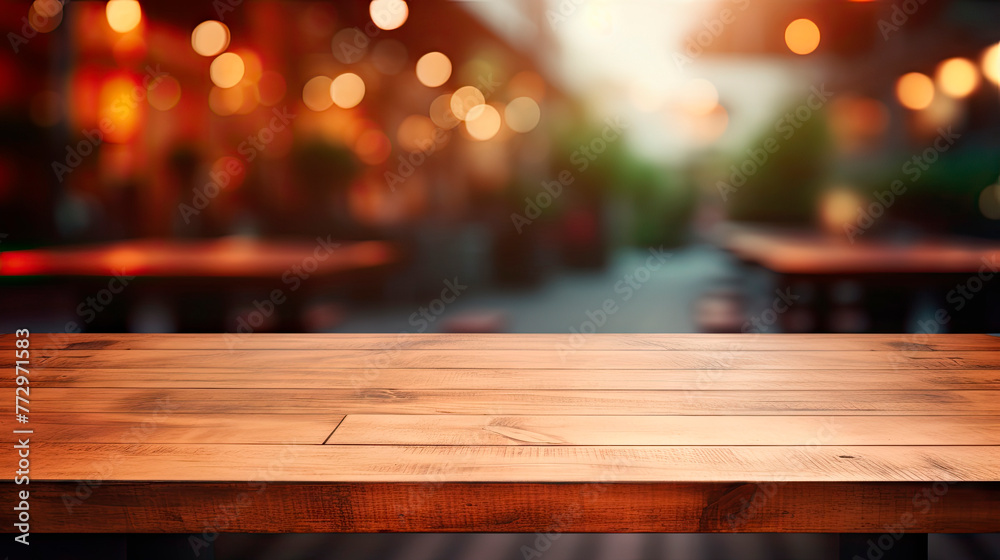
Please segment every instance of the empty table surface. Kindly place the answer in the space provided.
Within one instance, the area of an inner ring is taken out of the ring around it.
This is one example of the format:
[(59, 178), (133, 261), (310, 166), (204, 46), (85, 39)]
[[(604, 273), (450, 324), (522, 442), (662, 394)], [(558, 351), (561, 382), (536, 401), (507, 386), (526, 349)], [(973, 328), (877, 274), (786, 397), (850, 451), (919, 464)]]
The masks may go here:
[[(192, 335), (32, 334), (31, 338), (29, 423), (15, 424), (12, 407), (5, 413), (6, 443), (29, 436), (31, 485), (0, 484), (4, 503), (13, 503), (16, 490), (30, 489), (34, 532), (461, 531), (881, 532), (896, 522), (915, 532), (1000, 532), (1000, 339), (987, 335), (410, 335), (202, 334)], [(14, 335), (0, 336), (4, 365), (14, 373)], [(7, 472), (16, 471), (17, 456), (10, 451), (1, 458)], [(1, 380), (13, 400), (14, 375)]]

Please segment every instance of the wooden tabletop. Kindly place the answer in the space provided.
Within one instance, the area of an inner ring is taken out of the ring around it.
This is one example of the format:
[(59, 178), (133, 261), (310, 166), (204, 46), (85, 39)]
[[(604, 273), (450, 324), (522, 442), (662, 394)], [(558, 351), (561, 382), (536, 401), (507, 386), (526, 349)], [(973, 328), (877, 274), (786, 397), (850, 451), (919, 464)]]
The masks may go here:
[(398, 250), (389, 243), (377, 241), (343, 242), (322, 237), (311, 240), (266, 240), (236, 236), (199, 240), (139, 239), (102, 244), (32, 249), (0, 252), (0, 276), (115, 276), (198, 277), (279, 278), (295, 266), (311, 275), (321, 276), (388, 265), (398, 260)]
[[(900, 520), (918, 532), (1000, 532), (1000, 338), (986, 335), (465, 335), (224, 335), (32, 335), (31, 339), (29, 423), (15, 424), (12, 404), (3, 409), (7, 445), (30, 436), (30, 486), (0, 482), (3, 503), (12, 504), (16, 490), (30, 489), (33, 532), (462, 531), (880, 532)], [(7, 372), (0, 383), (14, 400), (14, 335), (2, 335), (0, 347)], [(7, 473), (15, 472), (17, 458), (9, 445), (0, 462)]]
[(996, 241), (954, 238), (918, 239), (906, 242), (897, 242), (859, 237), (853, 243), (844, 235), (836, 236), (808, 230), (735, 224), (727, 224), (716, 232), (719, 245), (742, 258), (781, 274), (821, 275), (957, 273), (970, 274), (982, 271), (989, 273), (995, 272), (986, 263), (1000, 269), (1000, 242)]

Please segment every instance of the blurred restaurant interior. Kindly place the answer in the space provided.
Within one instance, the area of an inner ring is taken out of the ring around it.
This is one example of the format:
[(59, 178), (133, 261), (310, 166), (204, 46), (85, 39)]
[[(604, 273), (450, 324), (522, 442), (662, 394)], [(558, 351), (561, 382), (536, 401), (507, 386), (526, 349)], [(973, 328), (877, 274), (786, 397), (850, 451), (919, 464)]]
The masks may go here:
[(774, 0), (664, 1), (552, 0), (323, 2), (235, 0), (154, 2), (37, 0), (0, 5), (7, 44), (0, 54), (0, 273), (3, 328), (59, 332), (549, 332), (579, 335), (601, 332), (1000, 332), (1000, 301), (992, 279), (1000, 263), (1000, 94), (1000, 3), (975, 0)]

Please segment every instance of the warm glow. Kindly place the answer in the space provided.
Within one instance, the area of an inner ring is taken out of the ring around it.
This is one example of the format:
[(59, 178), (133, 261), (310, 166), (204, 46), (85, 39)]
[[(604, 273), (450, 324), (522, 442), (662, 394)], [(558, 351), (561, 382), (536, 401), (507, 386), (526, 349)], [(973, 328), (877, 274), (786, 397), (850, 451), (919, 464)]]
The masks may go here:
[(283, 76), (279, 73), (274, 71), (263, 71), (258, 84), (258, 90), (260, 98), (260, 103), (266, 106), (273, 106), (280, 102), (286, 92), (286, 83)]
[(142, 16), (142, 12), (139, 3), (135, 0), (109, 0), (106, 6), (106, 15), (108, 23), (113, 30), (119, 33), (125, 33), (132, 30), (140, 23)]
[(520, 97), (510, 101), (505, 110), (505, 119), (509, 128), (520, 133), (525, 133), (534, 129), (538, 124), (540, 120), (540, 109), (537, 103), (532, 99), (528, 97)]
[(209, 108), (216, 114), (222, 116), (228, 116), (236, 113), (243, 104), (243, 88), (225, 88), (213, 87), (209, 93)]
[(371, 165), (377, 165), (382, 163), (389, 157), (391, 150), (391, 144), (389, 139), (382, 131), (375, 129), (369, 129), (362, 132), (355, 143), (355, 152), (358, 158), (364, 163)]
[(844, 227), (854, 223), (857, 218), (858, 209), (863, 205), (863, 199), (853, 190), (844, 187), (840, 187), (829, 190), (822, 195), (819, 209), (821, 225), (829, 233), (835, 235), (842, 235), (845, 231)]
[(995, 44), (985, 50), (982, 56), (981, 62), (983, 75), (990, 81), (995, 84), (1000, 84), (1000, 44)]
[(924, 109), (930, 105), (934, 98), (934, 85), (932, 81), (928, 76), (916, 72), (912, 72), (901, 77), (896, 84), (896, 93), (899, 100), (903, 106), (912, 110), (919, 110)]
[(390, 30), (397, 29), (405, 23), (408, 17), (408, 8), (407, 3), (403, 0), (373, 0), (370, 4), (369, 10), (372, 20), (378, 28), (385, 30)]
[(151, 82), (148, 87), (147, 100), (152, 107), (161, 111), (166, 111), (171, 109), (179, 102), (181, 95), (181, 87), (178, 81), (171, 76), (164, 76), (155, 81)]
[(240, 56), (244, 63), (245, 68), (244, 72), (243, 81), (256, 84), (260, 80), (263, 70), (261, 59), (255, 52), (248, 49), (236, 49), (233, 52)]
[(481, 105), (485, 103), (485, 98), (480, 90), (472, 86), (464, 86), (455, 92), (452, 96), (450, 102), (450, 107), (453, 114), (460, 120), (465, 120), (467, 114), (471, 108)]
[(363, 99), (365, 92), (365, 85), (363, 80), (358, 75), (351, 73), (345, 73), (338, 76), (331, 82), (330, 93), (333, 102), (339, 107), (346, 109), (352, 108), (358, 105)]
[(943, 62), (938, 66), (936, 78), (939, 87), (946, 95), (956, 98), (963, 98), (969, 95), (979, 86), (980, 80), (978, 69), (972, 62), (964, 58), (952, 58)]
[(245, 72), (245, 66), (244, 62), (240, 56), (231, 52), (220, 54), (211, 64), (210, 69), (210, 76), (213, 83), (217, 86), (223, 88), (230, 88), (238, 84), (243, 77)]
[(434, 99), (430, 106), (429, 112), (431, 120), (439, 127), (446, 130), (449, 130), (457, 126), (461, 121), (454, 114), (451, 109), (450, 105), (452, 94), (443, 94)]
[(200, 23), (193, 31), (191, 37), (192, 48), (200, 55), (207, 57), (211, 57), (217, 55), (222, 52), (228, 47), (230, 40), (230, 32), (227, 26), (219, 21), (211, 20)]
[(719, 96), (717, 89), (710, 81), (703, 79), (694, 79), (687, 83), (682, 92), (681, 103), (685, 111), (694, 115), (708, 115), (718, 106)]
[(133, 139), (140, 129), (145, 115), (144, 104), (132, 103), (133, 99), (139, 98), (143, 90), (138, 80), (133, 76), (124, 72), (117, 72), (103, 84), (100, 93), (100, 110), (99, 117), (108, 119), (114, 126), (105, 136), (105, 140), (112, 143), (125, 143)]
[(29, 9), (28, 14), (28, 22), (31, 27), (37, 31), (43, 33), (47, 33), (56, 29), (62, 20), (63, 14), (62, 3), (57, 0), (35, 0)]
[(466, 128), (470, 136), (477, 140), (488, 140), (493, 137), (499, 132), (501, 124), (501, 118), (497, 109), (490, 105), (482, 104), (473, 107), (467, 111), (466, 118)]
[(422, 151), (429, 152), (434, 143), (434, 135), (437, 128), (429, 118), (421, 115), (411, 115), (403, 120), (397, 131), (397, 138), (400, 148), (407, 151), (412, 152)]
[(421, 57), (416, 64), (416, 74), (419, 81), (424, 85), (428, 87), (437, 87), (444, 84), (450, 78), (452, 71), (452, 65), (447, 56), (439, 52), (430, 52)]
[(785, 42), (789, 49), (794, 53), (801, 55), (805, 55), (813, 52), (818, 46), (820, 42), (820, 33), (819, 29), (815, 23), (808, 19), (796, 19), (788, 25), (785, 31)]
[(514, 75), (510, 80), (507, 87), (507, 91), (511, 98), (522, 97), (529, 97), (537, 102), (541, 102), (544, 98), (546, 93), (546, 84), (544, 79), (538, 74), (532, 71), (523, 71)]
[(331, 91), (332, 79), (326, 76), (316, 76), (308, 81), (303, 88), (303, 92), (302, 96), (304, 104), (310, 109), (317, 112), (326, 110), (333, 104), (333, 100), (331, 96)]

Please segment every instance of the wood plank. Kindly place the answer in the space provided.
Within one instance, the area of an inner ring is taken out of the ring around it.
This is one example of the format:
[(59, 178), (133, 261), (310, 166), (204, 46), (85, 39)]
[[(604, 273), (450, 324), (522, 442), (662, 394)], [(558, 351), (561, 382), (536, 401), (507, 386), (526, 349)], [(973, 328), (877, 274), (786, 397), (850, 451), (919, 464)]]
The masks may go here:
[[(39, 441), (58, 443), (144, 443), (148, 444), (167, 443), (234, 444), (251, 443), (281, 444), (285, 443), (322, 444), (343, 419), (343, 415), (320, 413), (308, 415), (300, 414), (259, 415), (210, 413), (206, 414), (174, 414), (174, 409), (168, 401), (159, 411), (144, 413), (78, 413), (74, 414), (31, 412), (29, 426), (34, 432), (31, 437)], [(0, 431), (0, 442), (13, 442), (19, 435)]]
[(515, 390), (478, 391), (458, 390), (318, 389), (306, 391), (294, 389), (128, 389), (36, 388), (32, 393), (32, 411), (56, 413), (156, 411), (156, 399), (168, 397), (177, 405), (176, 413), (292, 414), (321, 411), (342, 414), (439, 414), (544, 415), (666, 415), (677, 414), (752, 415), (801, 414), (856, 415), (1000, 415), (1000, 392), (987, 390), (965, 391), (635, 391)]
[[(818, 370), (805, 372), (796, 370), (701, 370), (519, 369), (484, 368), (478, 369), (343, 369), (305, 370), (289, 368), (270, 370), (224, 368), (109, 368), (32, 368), (31, 387), (95, 388), (99, 387), (138, 388), (281, 388), (334, 389), (341, 388), (404, 389), (528, 390), (534, 389), (625, 390), (786, 390), (951, 390), (1000, 390), (1000, 369), (951, 370)], [(0, 378), (0, 387), (15, 387), (14, 377)]]
[[(209, 334), (94, 334), (32, 333), (31, 344), (34, 349), (117, 350), (272, 350), (359, 350), (420, 349), (443, 350), (473, 347), (484, 350), (554, 350), (566, 346), (581, 350), (709, 350), (725, 351), (743, 349), (759, 351), (814, 350), (821, 351), (978, 351), (1000, 350), (1000, 337), (983, 334), (715, 334), (632, 334), (598, 333), (582, 336), (564, 333), (514, 334), (449, 334), (427, 333), (351, 334), (265, 333), (249, 335), (233, 333)], [(13, 345), (13, 334), (0, 335), (0, 346)]]
[[(198, 368), (213, 367), (269, 369), (378, 368), (409, 369), (541, 368), (550, 369), (772, 369), (809, 371), (824, 369), (996, 369), (1000, 363), (996, 351), (897, 352), (844, 351), (840, 352), (810, 351), (763, 352), (748, 350), (725, 352), (701, 351), (650, 351), (646, 350), (556, 351), (530, 350), (516, 351), (455, 350), (396, 350), (380, 352), (364, 352), (341, 350), (92, 350), (42, 350), (32, 354), (33, 367), (84, 368)], [(13, 365), (13, 356), (5, 359)]]
[(653, 445), (807, 445), (857, 446), (862, 445), (1000, 445), (1000, 417), (920, 416), (749, 416), (731, 417), (709, 416), (579, 416), (391, 415), (366, 415), (352, 414), (347, 416), (328, 440), (328, 445), (458, 445), (473, 446), (496, 445), (589, 445), (612, 446)]
[[(947, 481), (986, 482), (1000, 480), (1000, 446), (472, 446), (279, 445), (111, 444), (55, 443), (40, 441), (31, 445), (31, 472), (33, 481), (86, 480), (93, 477), (95, 466), (109, 461), (109, 454), (118, 457), (111, 467), (114, 481), (238, 481), (259, 480), (261, 471), (270, 473), (270, 480), (313, 482), (625, 482), (862, 481), (866, 482)], [(8, 454), (0, 463), (9, 472), (16, 470), (16, 454)]]
[[(1000, 485), (987, 483), (912, 483), (816, 482), (712, 483), (521, 483), (499, 484), (465, 483), (289, 483), (278, 481), (191, 483), (127, 483), (94, 481), (81, 492), (87, 499), (74, 501), (79, 482), (58, 483), (31, 481), (32, 532), (122, 532), (147, 533), (260, 532), (444, 532), (467, 531), (496, 532), (852, 532), (881, 533), (908, 514), (910, 532), (1000, 532)], [(0, 502), (17, 503), (13, 495), (21, 488), (8, 481), (0, 483)], [(931, 504), (924, 493), (929, 491), (937, 500)]]

